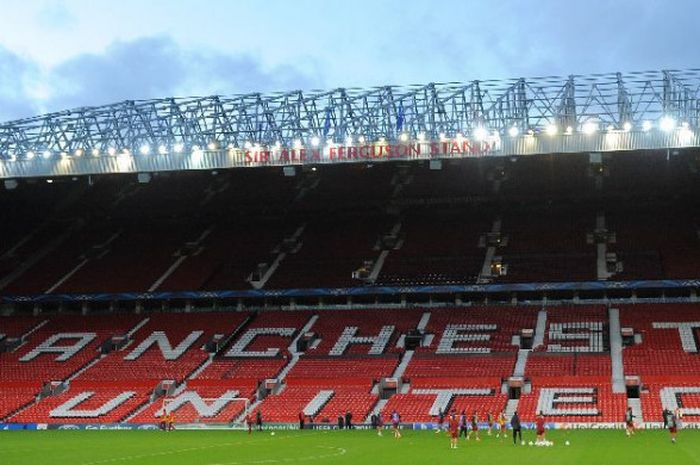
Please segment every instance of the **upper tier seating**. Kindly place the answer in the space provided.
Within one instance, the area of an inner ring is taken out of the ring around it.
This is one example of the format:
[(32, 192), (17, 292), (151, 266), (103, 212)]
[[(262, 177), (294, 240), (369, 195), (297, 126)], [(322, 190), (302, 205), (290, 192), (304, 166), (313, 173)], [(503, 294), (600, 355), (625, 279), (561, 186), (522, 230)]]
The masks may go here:
[(492, 217), (477, 210), (443, 213), (430, 209), (417, 212), (403, 220), (400, 233), (404, 243), (399, 249), (391, 250), (377, 281), (380, 285), (474, 284), (480, 272), (484, 261), (485, 249), (478, 247), (480, 236), (491, 230)]

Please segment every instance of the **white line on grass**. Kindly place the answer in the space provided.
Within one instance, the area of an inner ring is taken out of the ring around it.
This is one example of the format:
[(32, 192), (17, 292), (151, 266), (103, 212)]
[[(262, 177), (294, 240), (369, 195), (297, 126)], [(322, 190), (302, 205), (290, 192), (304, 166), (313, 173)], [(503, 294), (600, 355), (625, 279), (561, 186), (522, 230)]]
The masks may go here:
[(313, 455), (302, 457), (296, 457), (294, 458), (290, 457), (279, 459), (269, 459), (253, 461), (214, 463), (207, 465), (254, 465), (270, 463), (285, 463), (303, 461), (312, 461), (342, 456), (347, 453), (346, 449), (338, 447), (322, 446), (316, 446), (319, 448), (334, 450), (337, 452), (330, 454)]
[[(303, 435), (297, 434), (274, 439), (268, 438), (256, 440), (231, 442), (214, 444), (204, 446), (184, 448), (151, 453), (116, 457), (89, 462), (80, 465), (99, 465), (120, 462), (124, 462), (139, 459), (164, 456), (171, 455), (175, 455), (180, 453), (197, 451), (218, 448), (243, 445), (295, 437), (301, 436)], [(308, 436), (311, 434), (305, 434), (302, 436)], [(319, 433), (311, 433), (315, 435)]]

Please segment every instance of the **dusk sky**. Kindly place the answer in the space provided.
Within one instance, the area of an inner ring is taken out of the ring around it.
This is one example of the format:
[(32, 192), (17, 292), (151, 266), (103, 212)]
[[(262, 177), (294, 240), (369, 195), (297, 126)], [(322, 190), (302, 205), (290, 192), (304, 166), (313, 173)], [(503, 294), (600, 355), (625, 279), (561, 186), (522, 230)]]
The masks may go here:
[(403, 84), (639, 70), (700, 68), (700, 0), (476, 1), (333, 1), (289, 0), (285, 1), (127, 0), (112, 1), (0, 0), (0, 121), (82, 106), (106, 104), (126, 99), (284, 90)]

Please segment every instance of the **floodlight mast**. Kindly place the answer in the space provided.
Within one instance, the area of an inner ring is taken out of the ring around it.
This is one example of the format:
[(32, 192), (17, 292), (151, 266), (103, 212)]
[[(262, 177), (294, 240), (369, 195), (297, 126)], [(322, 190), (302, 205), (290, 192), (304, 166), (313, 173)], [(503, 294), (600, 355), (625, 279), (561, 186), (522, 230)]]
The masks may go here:
[[(491, 141), (489, 155), (513, 156), (541, 153), (631, 150), (700, 146), (700, 69), (690, 69), (480, 81), (355, 89), (340, 88), (326, 91), (296, 91), (280, 93), (157, 99), (121, 102), (109, 105), (81, 108), (12, 121), (0, 124), (0, 178), (38, 176), (48, 173), (63, 175), (140, 171), (147, 166), (150, 171), (219, 168), (249, 166), (249, 157), (226, 161), (224, 155), (251, 150), (327, 150), (328, 146), (376, 144), (424, 144), (455, 141), (459, 135), (470, 141)], [(222, 155), (214, 162), (204, 155), (194, 164), (188, 159), (194, 151)], [(111, 164), (107, 158), (126, 153), (135, 159), (132, 163)], [(625, 134), (647, 133), (648, 138), (621, 137)], [(294, 158), (276, 164), (305, 163)], [(339, 162), (331, 157), (314, 162)], [(541, 142), (519, 141), (534, 137)], [(612, 132), (620, 138), (605, 137)], [(62, 167), (53, 166), (63, 159)]]

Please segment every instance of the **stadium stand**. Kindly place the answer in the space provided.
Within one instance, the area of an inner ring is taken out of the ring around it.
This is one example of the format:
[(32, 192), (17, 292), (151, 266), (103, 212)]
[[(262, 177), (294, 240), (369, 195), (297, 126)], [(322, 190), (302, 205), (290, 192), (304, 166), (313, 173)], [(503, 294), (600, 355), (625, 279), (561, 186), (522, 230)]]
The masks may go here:
[[(295, 422), (300, 412), (330, 424), (349, 409), (358, 423), (376, 410), (385, 416), (396, 408), (407, 422), (433, 421), (436, 405), (482, 415), (515, 408), (530, 422), (538, 408), (549, 408), (548, 420), (569, 423), (619, 423), (634, 392), (621, 392), (615, 359), (620, 356), (622, 375), (639, 379), (642, 417), (658, 423), (663, 406), (679, 402), (690, 411), (685, 421), (697, 421), (699, 376), (697, 327), (700, 311), (693, 292), (664, 291), (654, 303), (628, 303), (649, 299), (645, 290), (627, 291), (624, 281), (667, 279), (696, 280), (700, 274), (700, 244), (697, 227), (697, 166), (692, 156), (656, 154), (604, 156), (599, 164), (582, 155), (517, 159), (446, 161), (436, 170), (427, 163), (392, 163), (298, 169), (292, 177), (271, 169), (159, 175), (146, 185), (121, 177), (98, 177), (92, 186), (67, 181), (49, 185), (30, 183), (0, 195), (0, 217), (8, 226), (0, 244), (0, 289), (4, 296), (39, 295), (51, 302), (0, 307), (0, 338), (0, 419), (21, 422), (154, 422), (164, 404), (172, 404), (178, 421), (232, 422), (241, 420), (244, 398), (269, 421)], [(599, 281), (602, 290), (562, 292), (557, 284)], [(250, 291), (243, 297), (193, 297), (196, 291), (241, 291)], [(514, 291), (489, 291), (463, 286), (488, 283), (494, 286), (523, 284)], [(410, 293), (436, 285), (462, 286), (442, 293), (429, 291), (415, 298)], [(406, 334), (415, 330), (421, 342), (415, 350), (405, 350)], [(64, 305), (50, 300), (67, 292), (85, 297)], [(386, 286), (399, 286), (393, 295), (363, 295)], [(351, 277), (367, 261), (374, 277)], [(621, 334), (613, 334), (613, 309), (619, 309)], [(332, 289), (317, 299), (314, 292), (290, 292), (304, 288)], [(619, 335), (623, 339), (621, 356), (610, 348)], [(181, 292), (176, 299), (152, 300), (169, 291)], [(505, 273), (485, 273), (499, 259)], [(120, 292), (136, 294), (120, 302)]]

